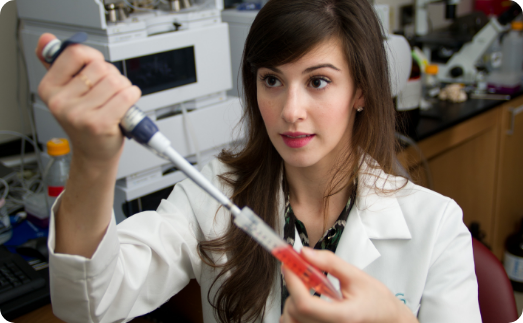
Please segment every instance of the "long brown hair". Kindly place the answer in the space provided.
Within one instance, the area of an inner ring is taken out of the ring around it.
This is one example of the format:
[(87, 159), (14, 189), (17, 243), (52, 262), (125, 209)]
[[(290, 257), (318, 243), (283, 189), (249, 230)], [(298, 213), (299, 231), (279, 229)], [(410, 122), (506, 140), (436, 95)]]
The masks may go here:
[[(218, 158), (233, 171), (220, 177), (233, 188), (232, 200), (240, 207), (248, 206), (276, 230), (279, 217), (278, 209), (283, 167), (283, 160), (271, 143), (258, 107), (256, 81), (257, 70), (262, 67), (274, 67), (298, 60), (315, 46), (332, 37), (337, 37), (341, 41), (355, 89), (360, 88), (365, 99), (365, 110), (356, 116), (352, 136), (352, 143), (340, 157), (332, 177), (331, 185), (325, 196), (326, 200), (356, 178), (365, 154), (374, 158), (385, 172), (392, 173), (393, 158), (395, 145), (394, 133), (395, 111), (392, 103), (386, 55), (383, 43), (382, 28), (368, 0), (270, 0), (260, 11), (253, 23), (245, 44), (241, 70), (243, 80), (245, 111), (242, 119), (248, 130), (245, 146), (237, 152), (223, 151)], [(263, 318), (267, 299), (277, 275), (275, 259), (232, 223), (223, 237), (210, 241), (200, 241), (199, 252), (203, 261), (219, 271), (214, 283), (218, 287), (214, 299), (207, 295), (220, 322), (245, 322)], [(213, 261), (210, 253), (227, 254), (227, 263), (218, 265)]]

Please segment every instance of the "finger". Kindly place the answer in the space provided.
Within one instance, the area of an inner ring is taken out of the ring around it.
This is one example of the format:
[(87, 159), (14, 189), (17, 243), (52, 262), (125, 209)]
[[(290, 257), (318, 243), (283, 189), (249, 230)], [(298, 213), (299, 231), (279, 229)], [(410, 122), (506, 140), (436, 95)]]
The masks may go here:
[(67, 47), (60, 55), (49, 69), (49, 71), (45, 77), (49, 83), (57, 86), (61, 86), (66, 84), (86, 66), (95, 61), (105, 62), (104, 56), (97, 50), (88, 46), (80, 44), (74, 44)]
[[(89, 91), (84, 95), (83, 100), (91, 106), (96, 107), (100, 107), (106, 103), (115, 94), (119, 92), (124, 89), (131, 87), (132, 83), (124, 76), (119, 73), (112, 73), (107, 75), (102, 79)], [(86, 85), (83, 86), (86, 88)]]
[[(64, 88), (67, 97), (73, 98), (83, 96), (89, 94), (89, 99), (95, 101), (89, 101), (90, 106), (100, 106), (105, 102), (116, 92), (122, 89), (124, 85), (128, 88), (131, 84), (118, 70), (115, 66), (110, 63), (103, 61), (97, 60), (90, 63), (82, 69), (82, 71), (71, 80)], [(95, 91), (94, 95), (90, 94)], [(119, 86), (114, 86), (116, 84)]]
[[(136, 86), (132, 86), (122, 90), (115, 95), (104, 105), (99, 109), (92, 112), (100, 115), (102, 123), (119, 124), (121, 120), (130, 107), (136, 103), (140, 97), (141, 93), (140, 89)], [(112, 131), (119, 131), (118, 127), (112, 129)]]
[(35, 50), (36, 55), (47, 70), (50, 66), (44, 59), (42, 53), (43, 50), (48, 43), (56, 38), (53, 34), (47, 33), (45, 33), (40, 36), (37, 46)]
[(314, 250), (305, 246), (301, 251), (301, 255), (311, 264), (321, 270), (329, 273), (338, 279), (342, 287), (347, 284), (353, 279), (361, 274), (360, 270), (354, 266), (344, 261), (329, 250)]
[(284, 311), (286, 310), (290, 316), (300, 322), (336, 322), (335, 310), (332, 303), (329, 303), (315, 296), (311, 295), (308, 288), (301, 280), (301, 279), (290, 270), (284, 266), (283, 269), (286, 283), (290, 296), (287, 300), (285, 306)]
[(137, 87), (133, 86), (119, 92), (115, 95), (104, 105), (97, 109), (84, 109), (80, 106), (76, 106), (63, 114), (60, 119), (65, 121), (65, 126), (80, 130), (84, 133), (90, 136), (103, 137), (123, 136), (120, 130), (119, 125), (120, 121), (134, 101), (137, 101), (140, 95), (140, 91)]

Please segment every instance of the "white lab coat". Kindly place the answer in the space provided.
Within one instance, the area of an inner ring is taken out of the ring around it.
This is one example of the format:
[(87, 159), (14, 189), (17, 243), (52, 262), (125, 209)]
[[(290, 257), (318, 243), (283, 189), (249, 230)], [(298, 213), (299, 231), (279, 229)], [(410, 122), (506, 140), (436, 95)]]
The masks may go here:
[[(207, 301), (207, 294), (216, 274), (203, 263), (197, 253), (197, 241), (205, 238), (210, 239), (223, 235), (230, 222), (229, 216), (222, 207), (216, 214), (219, 205), (191, 181), (186, 180), (176, 185), (168, 200), (163, 200), (156, 211), (149, 211), (134, 215), (118, 225), (112, 220), (103, 239), (91, 258), (54, 253), (55, 239), (54, 212), (51, 218), (49, 236), (51, 295), (54, 313), (67, 322), (123, 322), (152, 311), (182, 289), (192, 278), (196, 278), (201, 287), (204, 322), (216, 322), (212, 308)], [(361, 269), (381, 281), (416, 314), (421, 323), (464, 323), (481, 322), (470, 234), (462, 221), (462, 211), (453, 200), (409, 182), (398, 191), (387, 194), (376, 192), (375, 186), (391, 190), (403, 184), (402, 179), (376, 172), (378, 180), (374, 186), (376, 177), (360, 175), (356, 202), (350, 213), (336, 253), (339, 257)], [(268, 300), (264, 323), (278, 322), (281, 312), (279, 268), (274, 268), (278, 273)], [(202, 173), (224, 192), (230, 195), (231, 189), (222, 185), (217, 176), (227, 169), (216, 159), (205, 167)], [(280, 190), (279, 199), (280, 221), (278, 231), (283, 232), (284, 199)], [(329, 277), (337, 287), (339, 283), (334, 277)], [(225, 256), (216, 260), (225, 262)], [(54, 210), (61, 201), (57, 200)]]

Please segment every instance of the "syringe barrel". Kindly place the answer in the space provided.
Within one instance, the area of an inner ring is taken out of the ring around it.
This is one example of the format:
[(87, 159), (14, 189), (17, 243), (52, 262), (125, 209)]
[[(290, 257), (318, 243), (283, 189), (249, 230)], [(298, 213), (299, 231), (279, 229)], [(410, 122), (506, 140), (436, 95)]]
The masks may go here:
[(313, 289), (317, 292), (326, 296), (332, 299), (342, 299), (341, 295), (334, 287), (322, 272), (311, 265), (276, 233), (273, 229), (251, 210), (247, 207), (244, 207), (239, 215), (234, 219), (234, 223), (268, 251), (301, 279), (308, 287)]

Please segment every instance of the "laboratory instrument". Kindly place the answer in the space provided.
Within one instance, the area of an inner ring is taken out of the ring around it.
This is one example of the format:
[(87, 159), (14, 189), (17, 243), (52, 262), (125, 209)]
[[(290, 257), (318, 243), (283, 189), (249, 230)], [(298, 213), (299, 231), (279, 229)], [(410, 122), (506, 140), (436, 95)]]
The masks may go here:
[(464, 44), (458, 52), (454, 54), (446, 64), (440, 66), (438, 73), (438, 77), (442, 82), (453, 83), (461, 83), (470, 84), (474, 83), (476, 79), (476, 75), (478, 71), (476, 65), (478, 61), (484, 54), (497, 37), (503, 32), (507, 30), (511, 21), (522, 12), (518, 4), (514, 3), (513, 5), (497, 18), (493, 17), (489, 21), (473, 38), (471, 42)]
[[(292, 271), (299, 276), (304, 283), (315, 291), (332, 299), (342, 299), (340, 292), (335, 289), (325, 275), (319, 270), (309, 264), (271, 228), (249, 208), (245, 207), (241, 210), (220, 191), (214, 186), (184, 158), (172, 148), (169, 140), (159, 131), (157, 126), (138, 107), (134, 106), (127, 111), (119, 125), (125, 135), (152, 149), (158, 154), (168, 159), (189, 178), (212, 197), (231, 212), (234, 223)], [(76, 34), (58, 46), (57, 42), (51, 42), (43, 48), (42, 57), (51, 65), (61, 52), (69, 45), (80, 42), (86, 39), (86, 34)]]
[[(220, 15), (223, 5), (222, 0), (189, 0), (190, 8), (185, 8), (184, 0), (179, 1), (180, 11), (169, 10), (169, 1), (124, 0), (84, 0), (80, 1), (60, 0), (47, 0), (43, 2), (28, 0), (19, 0), (17, 4), (18, 15), (21, 21), (20, 43), (25, 58), (37, 138), (43, 145), (48, 140), (67, 136), (38, 94), (38, 86), (46, 71), (33, 52), (41, 35), (48, 31), (63, 41), (78, 31), (85, 31), (89, 37), (84, 43), (100, 51), (107, 62), (111, 62), (135, 85), (141, 88), (142, 96), (137, 104), (171, 142), (176, 151), (198, 167), (202, 167), (223, 149), (233, 146), (245, 135), (235, 127), (240, 121), (243, 110), (239, 99), (225, 93), (232, 88), (231, 62), (227, 24), (222, 22)], [(114, 212), (117, 224), (138, 210), (145, 210), (150, 203), (155, 205), (153, 195), (172, 186), (186, 177), (183, 173), (173, 168), (169, 162), (155, 154), (144, 153), (144, 147), (135, 141), (128, 141), (124, 147), (119, 163), (116, 178)], [(104, 6), (115, 3), (117, 22), (111, 22), (111, 15)], [(126, 207), (130, 204), (136, 205), (132, 212)], [(125, 12), (120, 14), (122, 6)], [(133, 9), (128, 4), (138, 7)]]

